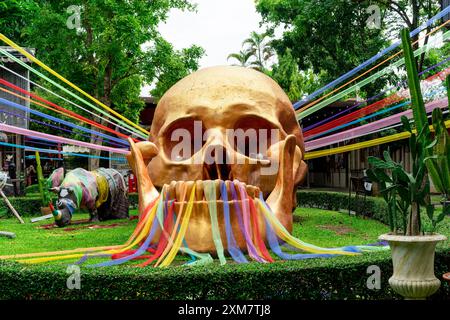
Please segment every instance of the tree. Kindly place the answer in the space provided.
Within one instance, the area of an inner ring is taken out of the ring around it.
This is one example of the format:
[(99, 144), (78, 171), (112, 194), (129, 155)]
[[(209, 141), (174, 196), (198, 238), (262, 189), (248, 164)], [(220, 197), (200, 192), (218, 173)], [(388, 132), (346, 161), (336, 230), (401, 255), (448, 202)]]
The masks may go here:
[(240, 50), (239, 53), (230, 53), (232, 54), (228, 55), (227, 60), (234, 59), (238, 61), (240, 63), (236, 64), (232, 64), (235, 65), (244, 67), (248, 67), (251, 65), (250, 61), (249, 61), (252, 56), (251, 52), (250, 52), (246, 50)]
[(228, 56), (228, 60), (232, 58), (238, 61), (240, 66), (253, 68), (260, 71), (264, 71), (267, 70), (267, 61), (276, 53), (271, 45), (270, 41), (266, 40), (270, 37), (270, 33), (263, 33), (251, 32), (250, 37), (244, 40), (242, 44), (242, 50), (238, 53), (233, 53)]
[(269, 59), (274, 55), (274, 50), (270, 43), (267, 39), (270, 35), (267, 33), (259, 33), (252, 31), (250, 37), (244, 40), (243, 44), (243, 48), (248, 47), (244, 50), (253, 56), (253, 61), (251, 65), (254, 69), (262, 70), (266, 69), (266, 64)]
[[(393, 34), (397, 36), (399, 32), (405, 25), (411, 30), (416, 29), (419, 25), (435, 16), (439, 12), (441, 7), (439, 0), (375, 0), (371, 2), (380, 6), (380, 8), (388, 11), (387, 18), (388, 23), (386, 27), (388, 30), (389, 34)], [(422, 70), (426, 53), (423, 53), (420, 58), (418, 64), (419, 72)], [(428, 35), (424, 39), (424, 45), (426, 45), (430, 39)], [(413, 42), (419, 39), (419, 35), (418, 34), (412, 38)], [(426, 30), (427, 34), (431, 31), (431, 26), (428, 26)], [(414, 44), (414, 48), (418, 48), (418, 44)], [(398, 17), (402, 23), (398, 23)]]
[(272, 66), (272, 70), (267, 74), (270, 76), (281, 86), (288, 96), (291, 101), (298, 101), (304, 96), (311, 93), (317, 89), (322, 85), (321, 78), (322, 75), (315, 75), (312, 70), (303, 71), (299, 70), (298, 65), (291, 53), (291, 49), (287, 49), (285, 53), (278, 57), (278, 62)]
[(151, 90), (151, 94), (155, 98), (155, 102), (159, 100), (165, 92), (177, 82), (199, 67), (198, 61), (204, 55), (204, 50), (200, 47), (195, 45), (189, 48), (178, 51), (174, 50), (172, 45), (163, 39), (159, 39), (156, 52), (159, 54), (153, 58), (153, 59), (157, 66), (155, 75), (157, 80), (155, 88)]
[[(284, 25), (285, 30), (281, 39), (272, 41), (278, 55), (284, 54), (288, 48), (298, 64), (300, 70), (312, 69), (315, 74), (326, 71), (326, 76), (323, 80), (327, 82), (335, 79), (377, 53), (382, 48), (387, 44), (380, 29), (371, 29), (366, 25), (369, 15), (366, 11), (367, 4), (355, 1), (341, 0), (312, 0), (296, 1), (294, 6), (291, 0), (257, 0), (257, 11), (263, 16), (263, 21), (269, 29)], [(363, 88), (370, 94), (384, 85), (385, 81), (379, 81)]]
[(33, 0), (2, 0), (0, 3), (0, 10), (1, 14), (0, 21), (0, 31), (4, 34), (8, 36), (13, 39), (20, 39), (22, 29), (24, 28), (29, 20), (32, 16), (35, 9), (38, 7), (36, 2)]
[[(37, 57), (106, 105), (136, 122), (144, 103), (139, 98), (140, 89), (143, 83), (151, 83), (162, 76), (162, 72), (172, 72), (173, 56), (182, 55), (179, 59), (189, 62), (191, 66), (201, 55), (197, 46), (180, 52), (172, 51), (170, 56), (164, 52), (167, 46), (159, 44), (165, 42), (158, 32), (158, 24), (166, 20), (168, 12), (172, 9), (193, 10), (194, 6), (187, 0), (163, 0), (159, 1), (145, 0), (67, 0), (55, 1), (43, 0), (34, 2), (36, 6), (35, 11), (23, 13), (29, 20), (21, 30), (7, 30), (6, 36), (11, 37), (22, 45), (36, 48)], [(91, 159), (90, 168), (98, 167), (98, 159)], [(0, 25), (6, 24), (9, 18), (2, 15)], [(177, 65), (177, 75), (186, 74), (178, 70), (181, 66)], [(91, 142), (99, 144), (102, 140), (95, 140), (91, 137)], [(21, 7), (15, 11), (21, 17)], [(99, 155), (100, 151), (95, 151), (94, 155)]]

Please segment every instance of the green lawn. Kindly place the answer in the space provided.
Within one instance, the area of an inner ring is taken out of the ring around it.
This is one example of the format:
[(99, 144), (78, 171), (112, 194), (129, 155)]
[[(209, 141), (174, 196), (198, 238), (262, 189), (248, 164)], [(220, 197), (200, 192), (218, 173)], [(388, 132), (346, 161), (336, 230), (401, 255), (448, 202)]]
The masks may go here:
[[(14, 232), (18, 236), (14, 239), (0, 238), (0, 255), (62, 250), (78, 248), (122, 244), (129, 238), (138, 220), (113, 220), (95, 223), (102, 226), (118, 224), (112, 228), (89, 228), (90, 224), (75, 225), (64, 228), (41, 229), (42, 225), (49, 225), (53, 220), (46, 220), (31, 224), (27, 218), (25, 224), (20, 224), (16, 219), (0, 219), (0, 230)], [(376, 221), (349, 216), (345, 214), (317, 209), (298, 208), (295, 213), (294, 235), (304, 241), (316, 245), (326, 247), (372, 243), (377, 241), (377, 236), (388, 231), (387, 227), (381, 223)], [(78, 214), (74, 220), (86, 219), (88, 214)], [(131, 215), (137, 215), (136, 210), (132, 210)]]
[[(49, 225), (53, 220), (48, 220), (32, 223), (26, 217), (26, 224), (21, 224), (15, 219), (0, 219), (0, 230), (14, 232), (18, 236), (14, 239), (0, 237), (0, 255), (6, 255), (26, 253), (64, 250), (99, 246), (118, 245), (122, 244), (129, 238), (135, 227), (138, 220), (113, 220), (95, 223), (100, 226), (117, 225), (111, 228), (91, 228), (92, 224), (88, 223), (61, 228), (42, 229), (42, 225)], [(389, 231), (387, 226), (377, 221), (360, 217), (350, 216), (344, 213), (310, 208), (297, 208), (294, 217), (294, 236), (308, 243), (324, 247), (336, 247), (350, 245), (362, 245), (376, 242), (379, 235)], [(450, 226), (450, 218), (447, 217), (444, 223), (438, 231), (449, 236)], [(87, 218), (87, 214), (76, 214), (74, 221)], [(131, 215), (137, 215), (137, 210), (131, 210)], [(440, 245), (448, 246), (448, 242)]]

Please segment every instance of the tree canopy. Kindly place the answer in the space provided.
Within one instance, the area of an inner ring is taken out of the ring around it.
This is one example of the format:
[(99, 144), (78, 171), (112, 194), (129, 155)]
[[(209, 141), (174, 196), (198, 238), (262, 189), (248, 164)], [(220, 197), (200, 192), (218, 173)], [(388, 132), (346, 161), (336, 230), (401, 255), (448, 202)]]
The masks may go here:
[(325, 81), (331, 81), (375, 54), (385, 45), (386, 41), (383, 37), (380, 29), (369, 29), (366, 23), (369, 15), (366, 11), (367, 5), (357, 1), (337, 0), (305, 0), (301, 1), (281, 0), (257, 0), (257, 10), (262, 16), (264, 22), (273, 27), (284, 25), (286, 28), (281, 39), (274, 40), (273, 42), (278, 54), (283, 54), (289, 48), (293, 56), (296, 60), (301, 70), (312, 68), (315, 73), (319, 73), (323, 70), (327, 73)]
[[(143, 84), (156, 82), (157, 88), (167, 88), (191, 71), (198, 68), (198, 59), (203, 55), (203, 51), (198, 45), (178, 51), (167, 50), (170, 46), (158, 32), (158, 24), (166, 20), (169, 10), (176, 8), (184, 10), (193, 10), (194, 6), (187, 0), (171, 0), (159, 1), (137, 0), (130, 1), (120, 0), (99, 0), (25, 1), (7, 0), (0, 5), (9, 14), (0, 18), (0, 25), (4, 34), (23, 46), (35, 47), (38, 58), (104, 103), (134, 121), (138, 120), (139, 112), (143, 105), (139, 98), (140, 89)], [(75, 23), (78, 17), (80, 26), (70, 29), (70, 23)], [(153, 92), (160, 95), (165, 91), (160, 89)], [(163, 84), (158, 84), (159, 79), (163, 79)]]
[(50, 66), (72, 82), (104, 103), (136, 123), (144, 104), (139, 98), (141, 88), (144, 83), (151, 84), (156, 82), (156, 89), (152, 92), (158, 98), (173, 84), (188, 73), (198, 68), (198, 60), (203, 54), (203, 49), (195, 45), (188, 48), (177, 51), (159, 34), (158, 25), (166, 20), (170, 9), (194, 10), (195, 6), (187, 0), (63, 0), (57, 1), (43, 0), (39, 1), (29, 0), (24, 1), (6, 0), (0, 4), (1, 9), (9, 14), (0, 16), (0, 25), (4, 34), (20, 45), (36, 48), (36, 57)]

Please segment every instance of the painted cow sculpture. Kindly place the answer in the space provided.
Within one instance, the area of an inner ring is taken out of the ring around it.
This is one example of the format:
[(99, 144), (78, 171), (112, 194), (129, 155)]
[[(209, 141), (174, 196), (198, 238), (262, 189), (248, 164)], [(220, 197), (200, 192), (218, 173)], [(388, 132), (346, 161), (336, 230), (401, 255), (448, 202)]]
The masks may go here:
[(90, 221), (101, 221), (105, 220), (127, 218), (129, 204), (126, 190), (126, 186), (122, 175), (117, 171), (113, 169), (100, 168), (94, 171), (89, 171), (79, 168), (70, 171), (64, 177), (64, 168), (59, 168), (52, 173), (47, 182), (49, 189), (58, 194), (57, 208), (53, 212), (56, 224), (61, 227), (68, 225), (71, 221), (73, 213), (77, 210), (82, 209), (88, 209), (90, 216)]

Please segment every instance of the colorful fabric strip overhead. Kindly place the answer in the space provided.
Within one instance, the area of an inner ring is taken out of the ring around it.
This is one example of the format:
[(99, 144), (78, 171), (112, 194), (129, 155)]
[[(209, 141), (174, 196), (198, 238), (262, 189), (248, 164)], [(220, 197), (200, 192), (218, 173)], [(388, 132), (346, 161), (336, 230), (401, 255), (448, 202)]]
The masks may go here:
[[(70, 95), (72, 97), (83, 103), (106, 116), (109, 117), (120, 124), (126, 127), (139, 136), (143, 138), (147, 137), (138, 130), (109, 114), (104, 110), (85, 100), (54, 81), (49, 78), (33, 68), (29, 65), (0, 47), (0, 53), (6, 56), (26, 69), (37, 75), (39, 77), (44, 79), (59, 89)], [(4, 35), (0, 35), (0, 37)]]
[[(307, 133), (307, 132), (321, 125), (330, 123), (334, 119), (357, 108), (363, 104), (368, 103), (377, 99), (381, 97), (385, 94), (400, 87), (403, 87), (403, 85), (407, 84), (407, 80), (403, 80), (398, 82), (395, 86), (390, 87), (371, 97), (365, 100), (358, 102), (354, 105), (337, 113), (323, 119), (315, 123), (303, 128), (304, 137)], [(425, 79), (424, 81), (431, 81), (437, 77), (441, 78), (441, 80), (445, 79), (446, 75), (450, 74), (450, 67)], [(450, 56), (434, 65), (431, 66), (424, 70), (419, 73), (419, 77), (420, 76), (450, 61)], [(331, 127), (335, 126), (337, 124), (333, 124)], [(394, 94), (389, 97), (396, 96)], [(386, 99), (390, 97), (384, 98)]]
[[(393, 50), (401, 45), (401, 41), (398, 41), (375, 55), (358, 66), (321, 88), (317, 90), (300, 101), (296, 102), (294, 105), (294, 109), (298, 109), (309, 101), (316, 97), (327, 90), (332, 88), (354, 75), (380, 58), (389, 52)], [(450, 5), (430, 19), (426, 22), (417, 28), (410, 32), (410, 37), (413, 37), (418, 34), (423, 30), (431, 25), (449, 13), (450, 13)]]
[[(306, 151), (309, 151), (341, 142), (359, 137), (373, 132), (373, 131), (399, 123), (402, 116), (407, 116), (408, 118), (412, 118), (412, 110), (406, 110), (406, 111), (372, 122), (365, 125), (354, 128), (328, 136), (311, 141), (307, 141), (305, 144)], [(444, 108), (448, 106), (448, 99), (442, 99), (435, 101), (431, 102), (426, 105), (426, 112), (429, 113), (436, 108)]]
[[(405, 60), (406, 59), (402, 58), (383, 69), (368, 77), (354, 85), (325, 100), (318, 103), (312, 107), (304, 111), (297, 115), (297, 119), (302, 119), (319, 110), (343, 97), (352, 92), (359, 89), (364, 86), (374, 81), (384, 75), (390, 73), (390, 72), (404, 64)], [(417, 56), (421, 54), (426, 51), (434, 45), (438, 38), (434, 37), (430, 43), (419, 48), (414, 51), (414, 56)], [(450, 38), (450, 30), (445, 32), (442, 36), (442, 40), (444, 41)]]
[(128, 141), (123, 139), (119, 139), (105, 134), (76, 125), (72, 123), (52, 116), (33, 109), (28, 108), (24, 106), (2, 98), (0, 98), (0, 104), (3, 104), (25, 112), (29, 112), (33, 114), (49, 120), (55, 121), (55, 122), (63, 124), (72, 128), (78, 129), (85, 132), (106, 138), (110, 140), (114, 141), (128, 145)]

